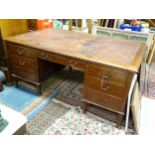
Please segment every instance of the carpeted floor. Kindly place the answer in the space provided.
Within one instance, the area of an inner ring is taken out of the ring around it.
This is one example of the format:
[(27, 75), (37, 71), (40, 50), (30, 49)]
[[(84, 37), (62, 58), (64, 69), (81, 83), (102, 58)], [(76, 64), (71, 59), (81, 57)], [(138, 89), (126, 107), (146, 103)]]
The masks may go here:
[[(71, 106), (58, 100), (54, 99), (49, 103), (49, 104), (42, 109), (32, 120), (28, 121), (27, 126), (27, 131), (25, 135), (87, 135), (117, 135), (124, 135), (124, 127), (122, 126), (121, 128), (117, 128), (115, 123), (109, 121), (97, 116), (90, 113), (83, 114), (79, 106)], [(135, 134), (133, 130), (131, 129), (130, 129), (128, 134)]]
[(47, 129), (49, 127), (59, 118), (64, 115), (70, 110), (71, 106), (68, 105), (54, 99), (50, 101), (50, 103), (43, 108), (40, 112), (29, 121), (28, 122), (26, 126), (27, 130), (26, 134), (24, 135), (42, 135)]
[(57, 93), (56, 91), (44, 90), (41, 96), (35, 93), (34, 88), (31, 86), (24, 83), (21, 83), (19, 88), (17, 88), (14, 86), (5, 86), (4, 84), (4, 89), (1, 93), (0, 91), (0, 102), (5, 105), (15, 110), (16, 111), (20, 112), (26, 116), (29, 121), (39, 110), (41, 110), (47, 103), (48, 105), (49, 100), (53, 98), (57, 95)]
[[(55, 123), (55, 121), (61, 119), (71, 108), (75, 107), (79, 107), (79, 105), (81, 105), (82, 94), (83, 88), (83, 77), (84, 77), (82, 72), (74, 70), (71, 72), (67, 69), (61, 71), (56, 74), (53, 75), (44, 81), (42, 89), (43, 94), (39, 97), (40, 98), (28, 106), (26, 106), (22, 112), (25, 115), (31, 114), (28, 117), (27, 129), (27, 133), (25, 134), (36, 135), (40, 135), (44, 133), (47, 129)], [(109, 120), (116, 121), (116, 117), (115, 117), (114, 113), (108, 111), (98, 107), (94, 106), (89, 106), (89, 111), (104, 118), (108, 118)], [(28, 84), (20, 82), (19, 86), (25, 89), (30, 89), (35, 92), (35, 87), (32, 86)], [(53, 98), (56, 94), (56, 99), (60, 99), (58, 100), (53, 100)], [(53, 96), (50, 95), (54, 92), (55, 92), (57, 93)]]

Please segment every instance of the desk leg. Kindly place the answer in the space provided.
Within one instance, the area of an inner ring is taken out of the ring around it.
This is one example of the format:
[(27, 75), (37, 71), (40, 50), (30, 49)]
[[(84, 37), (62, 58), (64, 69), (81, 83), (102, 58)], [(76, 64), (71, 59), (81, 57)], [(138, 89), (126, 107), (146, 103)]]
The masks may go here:
[(83, 113), (86, 113), (88, 110), (88, 103), (84, 101), (83, 100), (81, 108), (83, 109)]
[(69, 67), (69, 71), (72, 72), (73, 70), (73, 69), (70, 65)]
[(118, 113), (117, 120), (117, 126), (119, 129), (123, 118), (123, 115), (119, 114)]
[(1, 81), (0, 82), (0, 91), (4, 90), (3, 89), (3, 85)]
[(37, 85), (36, 84), (38, 94), (41, 95), (41, 84)]
[(19, 79), (15, 78), (15, 84), (18, 89), (18, 80)]

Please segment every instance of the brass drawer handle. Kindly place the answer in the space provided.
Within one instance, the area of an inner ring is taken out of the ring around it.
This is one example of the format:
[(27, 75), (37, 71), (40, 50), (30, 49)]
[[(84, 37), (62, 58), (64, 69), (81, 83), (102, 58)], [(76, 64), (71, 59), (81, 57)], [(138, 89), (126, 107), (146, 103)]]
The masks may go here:
[(73, 67), (77, 65), (77, 62), (73, 60), (70, 60), (69, 63), (70, 66)]
[(17, 53), (20, 55), (22, 55), (24, 52), (25, 51), (21, 49), (17, 49)]
[(28, 76), (28, 73), (23, 71), (21, 71), (21, 76), (25, 77)]
[(105, 75), (103, 74), (102, 78), (107, 81), (111, 80), (109, 79), (111, 78), (107, 75)]
[(45, 58), (48, 58), (49, 57), (46, 53), (42, 52), (41, 51), (41, 56)]
[(45, 53), (43, 52), (41, 52), (41, 56), (45, 56)]
[(45, 58), (48, 58), (50, 56), (46, 55)]
[(21, 66), (25, 65), (26, 62), (25, 61), (20, 59), (19, 62), (19, 63)]
[(100, 85), (102, 89), (104, 81), (104, 80), (109, 81), (110, 79), (111, 78), (107, 75), (104, 75), (104, 72), (101, 79), (101, 85)]
[(110, 87), (111, 86), (107, 86), (105, 87), (101, 87), (102, 90), (107, 91)]

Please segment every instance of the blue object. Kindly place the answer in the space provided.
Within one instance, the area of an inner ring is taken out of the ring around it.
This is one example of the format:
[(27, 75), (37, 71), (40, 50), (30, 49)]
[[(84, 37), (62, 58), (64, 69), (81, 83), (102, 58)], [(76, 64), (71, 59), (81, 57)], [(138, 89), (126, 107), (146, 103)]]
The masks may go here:
[(138, 26), (130, 26), (124, 25), (120, 25), (120, 29), (124, 30), (128, 30), (126, 29), (133, 31), (141, 32), (142, 31), (142, 27)]
[(21, 111), (27, 106), (31, 103), (35, 101), (39, 96), (33, 93), (31, 93), (27, 91), (25, 91), (21, 89), (15, 88), (17, 87), (12, 87), (4, 86), (4, 90), (1, 92), (0, 93), (0, 102), (19, 112)]
[[(40, 96), (37, 95), (37, 94), (30, 92), (30, 90), (16, 88), (15, 86), (9, 87), (5, 85), (4, 84), (4, 89), (1, 93), (0, 91), (0, 102), (5, 105), (19, 112), (23, 111), (24, 109), (38, 99)], [(26, 116), (28, 120), (32, 119), (35, 115), (47, 105), (50, 101), (50, 100), (59, 94), (58, 91), (53, 91), (55, 92), (51, 92), (51, 94), (44, 100), (34, 109), (29, 113)]]

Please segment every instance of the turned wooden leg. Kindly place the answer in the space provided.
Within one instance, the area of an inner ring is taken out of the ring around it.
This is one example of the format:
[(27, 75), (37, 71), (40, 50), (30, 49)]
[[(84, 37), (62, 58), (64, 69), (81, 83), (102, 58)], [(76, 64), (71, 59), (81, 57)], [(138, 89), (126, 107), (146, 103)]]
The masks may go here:
[(36, 85), (38, 94), (41, 95), (41, 85), (39, 84), (40, 85)]
[(123, 115), (119, 114), (118, 113), (117, 120), (117, 126), (119, 129), (123, 118)]
[(83, 113), (86, 113), (88, 110), (88, 103), (84, 101), (82, 103), (82, 107)]

